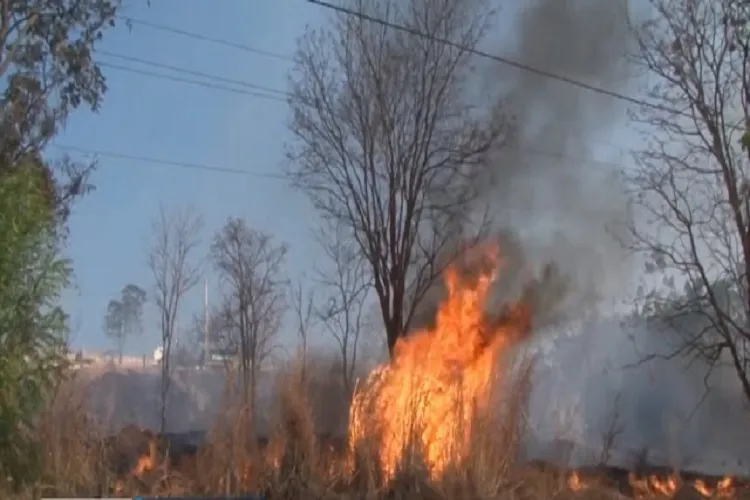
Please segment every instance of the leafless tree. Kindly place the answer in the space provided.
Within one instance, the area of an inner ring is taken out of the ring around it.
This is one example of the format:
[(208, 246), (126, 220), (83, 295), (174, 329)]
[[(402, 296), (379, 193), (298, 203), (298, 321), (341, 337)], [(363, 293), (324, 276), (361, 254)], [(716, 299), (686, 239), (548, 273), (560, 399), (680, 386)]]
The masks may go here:
[(221, 317), (228, 344), (238, 351), (243, 401), (255, 415), (256, 409), (258, 377), (262, 367), (276, 347), (273, 342), (279, 330), (287, 304), (285, 295), (287, 284), (283, 274), (283, 266), (287, 253), (287, 245), (276, 243), (271, 235), (251, 228), (241, 218), (230, 218), (223, 227), (215, 234), (211, 248), (211, 257), (225, 295)]
[(200, 241), (200, 234), (203, 227), (203, 219), (190, 208), (179, 209), (169, 213), (160, 205), (159, 214), (152, 224), (152, 241), (148, 251), (148, 262), (154, 281), (154, 302), (158, 311), (163, 353), (161, 365), (161, 430), (164, 431), (166, 424), (167, 398), (170, 387), (170, 363), (172, 346), (176, 333), (180, 307), (186, 294), (199, 283), (201, 276), (200, 264), (195, 260), (195, 253)]
[(750, 399), (750, 328), (748, 324), (750, 301), (750, 174), (748, 169), (747, 128), (750, 121), (750, 40), (748, 36), (748, 3), (735, 0), (650, 0), (653, 17), (636, 27), (637, 49), (633, 59), (645, 76), (648, 104), (634, 111), (635, 122), (644, 134), (644, 148), (635, 154), (637, 165), (630, 174), (634, 203), (634, 214), (647, 223), (632, 224), (633, 248), (649, 256), (648, 269), (662, 274), (673, 290), (669, 293), (647, 291), (645, 313), (654, 314), (670, 324), (679, 341), (665, 356), (683, 355), (706, 362), (709, 369), (724, 361), (736, 371), (746, 396)]
[[(200, 363), (204, 364), (208, 361), (207, 357), (209, 353), (205, 352), (206, 336), (206, 321), (205, 312), (193, 313), (184, 331), (184, 335), (179, 344), (180, 351), (179, 358), (191, 365), (196, 365)], [(176, 351), (174, 359), (178, 358)]]
[(602, 440), (602, 444), (599, 456), (599, 465), (604, 466), (608, 466), (612, 456), (612, 451), (615, 450), (625, 430), (625, 426), (621, 416), (622, 404), (622, 392), (618, 392), (615, 397), (612, 411), (608, 426), (601, 436)]
[(329, 264), (328, 269), (324, 268), (317, 271), (322, 298), (321, 303), (316, 306), (315, 312), (325, 331), (335, 339), (340, 353), (342, 384), (347, 394), (352, 394), (360, 337), (365, 326), (364, 320), (366, 299), (371, 285), (366, 262), (360, 253), (355, 242), (341, 234), (343, 227), (340, 223), (326, 228), (320, 233), (318, 240)]
[[(310, 31), (299, 43), (291, 82), (292, 138), (288, 150), (290, 174), (296, 187), (305, 192), (324, 220), (341, 224), (343, 237), (352, 238), (368, 264), (384, 322), (390, 352), (398, 339), (408, 330), (415, 310), (446, 264), (444, 257), (460, 238), (476, 236), (477, 220), (476, 209), (489, 152), (502, 141), (508, 128), (498, 105), (472, 103), (473, 70), (470, 50), (483, 38), (491, 13), (486, 0), (353, 0), (348, 4), (362, 14), (411, 28), (426, 36), (418, 36), (371, 22), (359, 15), (334, 15), (329, 25), (318, 31)], [(457, 41), (455, 45), (441, 43), (438, 39)]]
[(301, 361), (302, 365), (300, 374), (303, 382), (306, 380), (307, 370), (307, 360), (309, 335), (315, 324), (315, 291), (311, 288), (305, 290), (301, 281), (296, 286), (292, 286), (290, 292), (291, 300), (295, 316)]

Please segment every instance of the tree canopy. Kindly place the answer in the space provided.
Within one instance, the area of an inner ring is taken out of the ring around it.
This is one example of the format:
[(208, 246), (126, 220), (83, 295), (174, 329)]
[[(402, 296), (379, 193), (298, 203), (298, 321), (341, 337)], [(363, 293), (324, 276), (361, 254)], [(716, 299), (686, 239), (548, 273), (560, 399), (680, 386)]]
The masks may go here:
[(37, 471), (35, 461), (38, 457), (29, 435), (33, 417), (56, 382), (65, 364), (65, 334), (67, 330), (67, 316), (59, 305), (61, 294), (70, 281), (72, 272), (71, 263), (61, 256), (59, 242), (55, 236), (56, 222), (47, 209), (47, 202), (44, 181), (35, 168), (18, 167), (13, 172), (0, 177), (0, 233), (3, 243), (3, 250), (0, 254), (0, 474), (19, 482)]
[(18, 488), (41, 472), (36, 463), (40, 449), (31, 430), (33, 420), (48, 393), (59, 379), (65, 364), (67, 317), (60, 305), (61, 294), (73, 278), (71, 264), (63, 255), (68, 216), (72, 202), (90, 187), (87, 180), (93, 165), (82, 165), (65, 158), (47, 162), (43, 154), (45, 146), (63, 128), (70, 113), (84, 105), (97, 111), (106, 90), (105, 78), (93, 58), (93, 50), (107, 28), (113, 26), (120, 0), (1, 0), (0, 5), (0, 74), (4, 84), (0, 92), (0, 240), (4, 243), (0, 256), (0, 482), (9, 482), (11, 487)]

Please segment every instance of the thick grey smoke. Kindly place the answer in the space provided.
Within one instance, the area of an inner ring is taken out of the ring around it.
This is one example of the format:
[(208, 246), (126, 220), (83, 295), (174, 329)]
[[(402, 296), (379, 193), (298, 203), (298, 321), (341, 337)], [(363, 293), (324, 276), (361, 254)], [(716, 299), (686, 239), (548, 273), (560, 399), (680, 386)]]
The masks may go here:
[[(527, 258), (537, 262), (554, 262), (571, 280), (569, 300), (588, 301), (596, 297), (611, 297), (621, 292), (631, 270), (619, 243), (610, 233), (620, 228), (626, 217), (626, 200), (623, 186), (618, 180), (618, 166), (595, 160), (611, 156), (612, 147), (602, 148), (612, 134), (623, 128), (625, 115), (623, 103), (613, 98), (531, 72), (495, 64), (489, 71), (497, 76), (509, 110), (516, 119), (517, 133), (499, 155), (494, 165), (495, 179), (489, 197), (498, 226), (514, 230)], [(628, 86), (624, 55), (628, 46), (627, 0), (602, 2), (595, 0), (536, 0), (523, 2), (512, 26), (517, 36), (514, 51), (501, 51), (513, 59), (550, 73), (614, 91), (622, 91)]]
[[(499, 98), (515, 123), (513, 133), (492, 160), (488, 170), (489, 177), (481, 180), (484, 196), (480, 203), (483, 210), (488, 202), (495, 233), (501, 242), (504, 261), (503, 278), (497, 287), (497, 300), (507, 300), (524, 290), (526, 283), (545, 266), (554, 265), (555, 288), (559, 288), (560, 274), (567, 278), (566, 294), (554, 294), (556, 301), (564, 298), (567, 311), (575, 314), (603, 299), (620, 295), (632, 273), (621, 243), (612, 235), (624, 226), (627, 204), (616, 166), (590, 160), (603, 157), (599, 146), (624, 124), (624, 107), (620, 101), (546, 76), (489, 60), (481, 60), (482, 99)], [(516, 40), (500, 37), (489, 41), (483, 49), (556, 75), (616, 91), (625, 89), (627, 82), (624, 56), (628, 45), (627, 0), (532, 0), (520, 3), (517, 13), (509, 7), (501, 13)], [(429, 321), (443, 296), (442, 285), (438, 282), (418, 311), (416, 326)], [(553, 304), (545, 303), (539, 309), (548, 310)], [(540, 286), (550, 286), (548, 280), (540, 280)]]
[[(624, 102), (526, 71), (494, 66), (487, 71), (494, 72), (517, 123), (517, 135), (499, 155), (489, 197), (498, 226), (510, 234), (508, 267), (533, 268), (552, 261), (568, 279), (564, 293), (550, 294), (541, 309), (556, 306), (580, 318), (591, 304), (604, 311), (599, 298), (620, 298), (638, 272), (610, 232), (620, 229), (627, 218), (625, 188), (618, 180), (615, 166), (589, 161), (607, 154), (606, 142), (626, 143), (611, 136), (627, 134)], [(633, 367), (650, 354), (667, 352), (666, 342), (671, 335), (663, 328), (642, 324), (621, 325), (618, 320), (592, 320), (573, 323), (550, 323), (554, 334), (565, 328), (579, 335), (558, 339), (546, 357), (546, 367), (538, 375), (532, 400), (532, 416), (542, 441), (549, 442), (553, 436), (569, 437), (582, 444), (572, 458), (585, 462), (597, 462), (597, 452), (616, 412), (622, 427), (613, 461), (631, 463), (637, 453), (648, 449), (652, 460), (714, 471), (730, 472), (744, 458), (739, 430), (747, 417), (741, 393), (731, 370), (717, 370), (710, 380), (711, 391), (706, 395), (704, 380), (706, 366), (700, 363), (687, 364), (683, 359), (659, 360)], [(517, 40), (514, 51), (496, 51), (536, 68), (616, 92), (630, 93), (624, 55), (629, 47), (628, 0), (535, 0), (523, 3), (512, 24)], [(552, 342), (547, 335), (537, 335), (537, 343)], [(604, 156), (604, 161), (624, 162)], [(531, 443), (532, 452), (543, 452)]]
[[(608, 461), (610, 465), (632, 466), (645, 457), (651, 463), (715, 474), (747, 475), (750, 454), (744, 444), (747, 410), (737, 379), (730, 369), (720, 367), (706, 379), (707, 366), (698, 360), (666, 359), (678, 340), (669, 329), (654, 323), (598, 319), (583, 322), (570, 331), (575, 335), (561, 337), (545, 346), (545, 355), (537, 373), (531, 403), (532, 434), (527, 451), (532, 457), (568, 460), (575, 464), (595, 464), (600, 462), (607, 435), (611, 429), (617, 429)], [(643, 363), (644, 359), (653, 353), (665, 356)]]

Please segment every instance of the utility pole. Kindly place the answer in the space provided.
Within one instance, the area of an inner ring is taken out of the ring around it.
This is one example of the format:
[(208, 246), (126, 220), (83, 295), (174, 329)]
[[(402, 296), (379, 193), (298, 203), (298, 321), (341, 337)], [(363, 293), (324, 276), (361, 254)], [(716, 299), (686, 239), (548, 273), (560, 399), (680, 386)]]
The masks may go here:
[(204, 356), (203, 361), (205, 367), (208, 363), (210, 354), (209, 351), (209, 317), (208, 294), (208, 281), (206, 277), (204, 280)]

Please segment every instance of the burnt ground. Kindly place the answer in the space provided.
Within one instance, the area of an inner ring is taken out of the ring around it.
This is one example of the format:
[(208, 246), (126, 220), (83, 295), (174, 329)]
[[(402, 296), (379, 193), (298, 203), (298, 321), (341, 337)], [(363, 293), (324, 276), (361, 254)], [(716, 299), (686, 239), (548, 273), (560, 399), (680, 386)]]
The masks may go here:
[[(145, 465), (144, 459), (155, 453), (160, 463), (168, 462), (170, 469), (186, 476), (192, 476), (195, 470), (197, 457), (206, 441), (206, 432), (174, 433), (159, 434), (133, 426), (126, 426), (117, 435), (105, 438), (106, 460), (109, 476), (126, 480), (136, 479), (144, 484), (148, 483), (149, 468), (138, 470)], [(629, 480), (631, 473), (640, 478), (649, 476), (664, 480), (673, 476), (676, 472), (684, 483), (692, 483), (698, 479), (710, 488), (715, 487), (724, 477), (688, 470), (676, 471), (669, 467), (644, 464), (633, 468), (610, 466), (588, 466), (573, 468), (564, 468), (549, 461), (531, 460), (528, 465), (533, 469), (561, 477), (567, 477), (574, 471), (583, 482), (592, 482), (615, 489), (629, 497), (634, 497), (634, 492)], [(321, 450), (336, 455), (343, 455), (346, 451), (346, 438), (327, 434), (318, 435), (318, 442)], [(750, 490), (750, 478), (735, 478), (734, 484), (737, 489)], [(270, 440), (266, 437), (260, 437), (257, 445), (261, 451), (268, 446)], [(150, 461), (151, 470), (157, 466)]]
[[(196, 473), (197, 459), (202, 450), (206, 450), (206, 445), (209, 441), (206, 432), (200, 431), (184, 433), (158, 433), (132, 425), (128, 425), (115, 435), (107, 437), (97, 445), (102, 445), (104, 455), (102, 475), (103, 484), (121, 484), (134, 481), (142, 486), (150, 484), (160, 476), (165, 463), (171, 471), (186, 477), (194, 477)], [(317, 440), (320, 452), (336, 455), (344, 455), (346, 448), (346, 439), (328, 434), (319, 434)], [(260, 437), (257, 441), (258, 450), (262, 451), (268, 447), (271, 440), (267, 437)], [(117, 487), (112, 493), (117, 493)]]

